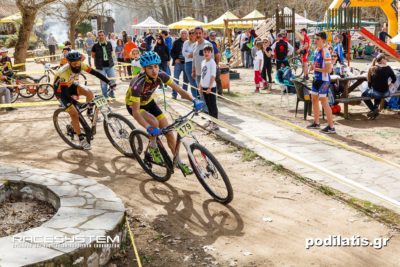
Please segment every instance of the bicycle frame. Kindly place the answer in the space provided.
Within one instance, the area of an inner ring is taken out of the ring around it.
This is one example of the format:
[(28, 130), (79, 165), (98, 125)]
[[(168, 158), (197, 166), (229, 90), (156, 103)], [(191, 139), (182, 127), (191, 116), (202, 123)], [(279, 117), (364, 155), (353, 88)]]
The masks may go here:
[[(177, 136), (177, 139), (175, 149), (175, 153), (173, 154), (173, 158), (171, 162), (171, 160), (167, 161), (167, 164), (168, 168), (173, 172), (174, 168), (178, 162), (180, 149), (182, 143), (185, 148), (189, 157), (192, 161), (192, 162), (196, 162), (192, 152), (191, 151), (190, 146), (194, 143), (199, 143), (196, 137), (191, 133), (183, 138), (178, 132)], [(179, 118), (173, 123), (164, 129), (163, 134), (164, 135), (169, 132), (173, 131), (175, 126), (184, 123), (189, 120), (188, 117), (195, 111), (191, 111), (191, 112), (184, 116)], [(165, 149), (160, 138), (157, 136), (156, 140), (157, 144), (165, 150)], [(189, 141), (185, 141), (183, 140), (187, 137), (191, 137), (193, 140)], [(171, 163), (172, 161), (172, 165), (171, 167), (168, 163)], [(168, 158), (169, 156), (167, 152)], [(192, 118), (195, 114), (191, 117)]]

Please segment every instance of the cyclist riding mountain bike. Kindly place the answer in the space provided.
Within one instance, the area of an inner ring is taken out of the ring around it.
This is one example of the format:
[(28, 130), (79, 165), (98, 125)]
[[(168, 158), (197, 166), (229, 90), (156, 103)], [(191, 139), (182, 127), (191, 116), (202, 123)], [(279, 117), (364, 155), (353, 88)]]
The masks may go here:
[[(145, 52), (140, 58), (140, 63), (144, 70), (140, 74), (133, 78), (127, 91), (126, 96), (126, 106), (129, 112), (141, 126), (143, 126), (151, 136), (152, 146), (149, 150), (150, 155), (153, 161), (159, 164), (163, 161), (162, 157), (157, 147), (155, 136), (160, 135), (161, 131), (160, 128), (164, 128), (169, 125), (168, 121), (163, 113), (154, 100), (153, 94), (160, 84), (163, 83), (169, 86), (183, 98), (192, 101), (197, 112), (203, 108), (203, 102), (192, 97), (172, 80), (165, 72), (159, 70), (159, 65), (161, 62), (159, 55), (153, 52)], [(176, 138), (171, 131), (165, 135), (170, 149), (174, 154), (176, 147)], [(178, 160), (178, 166), (185, 175), (191, 174), (193, 172), (190, 167)]]
[[(56, 90), (56, 95), (71, 117), (71, 123), (75, 132), (79, 137), (81, 146), (86, 150), (91, 149), (91, 145), (86, 140), (81, 132), (78, 112), (75, 107), (75, 105), (82, 108), (92, 101), (94, 97), (93, 93), (91, 91), (76, 85), (79, 79), (79, 75), (82, 70), (95, 76), (109, 85), (111, 89), (115, 89), (116, 85), (114, 81), (111, 81), (106, 77), (97, 71), (92, 69), (85, 63), (81, 61), (82, 57), (81, 53), (77, 51), (70, 51), (66, 57), (68, 64), (61, 67), (55, 76), (54, 87)], [(86, 104), (80, 104), (76, 99), (76, 97), (82, 95), (86, 97)], [(92, 116), (92, 109), (89, 109), (89, 115)]]

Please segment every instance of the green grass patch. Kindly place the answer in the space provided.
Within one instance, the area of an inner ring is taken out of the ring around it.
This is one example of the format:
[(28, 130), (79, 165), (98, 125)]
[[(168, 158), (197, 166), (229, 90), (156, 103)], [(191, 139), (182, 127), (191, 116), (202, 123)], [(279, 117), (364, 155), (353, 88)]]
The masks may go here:
[(242, 158), (244, 162), (245, 161), (246, 162), (255, 160), (258, 156), (256, 153), (249, 149), (245, 148), (241, 150), (242, 154)]

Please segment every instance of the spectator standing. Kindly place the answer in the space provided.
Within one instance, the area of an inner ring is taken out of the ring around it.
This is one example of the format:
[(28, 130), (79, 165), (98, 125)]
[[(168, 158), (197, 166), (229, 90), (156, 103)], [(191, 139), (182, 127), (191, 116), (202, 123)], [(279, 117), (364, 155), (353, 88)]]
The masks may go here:
[(117, 43), (116, 49), (115, 49), (118, 65), (118, 69), (119, 75), (122, 81), (122, 74), (121, 67), (123, 70), (125, 79), (127, 79), (127, 75), (126, 66), (124, 66), (124, 61), (125, 63), (124, 56), (124, 44), (122, 39), (118, 39), (116, 43)]
[(132, 75), (135, 76), (139, 74), (141, 72), (142, 68), (141, 64), (140, 63), (140, 52), (139, 48), (133, 48), (131, 52), (132, 56), (132, 60), (131, 64), (132, 68)]
[[(105, 34), (103, 30), (98, 30), (98, 42), (93, 45), (92, 50), (92, 59), (93, 57), (96, 69), (105, 76), (111, 79), (115, 77), (114, 68), (114, 64), (112, 56), (112, 46), (110, 42), (106, 40)], [(109, 96), (108, 93), (108, 84), (102, 81), (101, 84), (101, 88), (103, 96), (108, 99), (115, 99), (115, 94), (112, 89)]]
[(132, 58), (131, 51), (135, 48), (137, 48), (136, 44), (133, 42), (132, 37), (133, 36), (127, 36), (127, 41), (124, 46), (124, 60), (126, 64), (127, 62), (127, 66), (126, 66), (129, 78), (130, 80), (132, 77), (132, 71), (131, 64)]
[(338, 55), (338, 60), (340, 64), (344, 64), (344, 52), (341, 40), (341, 36), (339, 35), (335, 35), (334, 40), (334, 47), (333, 51)]
[(241, 52), (242, 66), (242, 67), (246, 68), (247, 67), (246, 56), (246, 52), (247, 48), (245, 44), (246, 44), (247, 40), (247, 32), (242, 32), (239, 36), (239, 48)]
[(328, 125), (320, 131), (324, 133), (331, 134), (336, 133), (334, 126), (332, 115), (332, 111), (329, 105), (328, 100), (328, 91), (330, 87), (330, 74), (333, 68), (332, 63), (331, 56), (329, 51), (326, 47), (326, 42), (327, 36), (325, 32), (320, 32), (315, 35), (315, 40), (317, 48), (314, 54), (314, 59), (312, 67), (314, 70), (314, 81), (313, 79), (311, 94), (312, 98), (312, 102), (314, 113), (314, 122), (306, 127), (312, 129), (320, 129), (319, 118), (320, 111), (319, 106), (320, 101), (327, 117)]
[(273, 52), (276, 62), (277, 71), (283, 66), (281, 65), (288, 66), (289, 66), (288, 56), (292, 54), (294, 50), (293, 46), (292, 46), (287, 42), (283, 39), (283, 37), (281, 33), (280, 32), (277, 36), (277, 40), (276, 41), (272, 46), (271, 48)]
[(188, 79), (191, 86), (191, 92), (193, 97), (195, 98), (199, 98), (199, 94), (197, 88), (197, 84), (196, 79), (192, 77), (193, 57), (193, 52), (196, 45), (196, 38), (194, 29), (189, 30), (189, 39), (184, 42), (182, 49), (182, 53), (185, 59), (185, 72), (187, 79)]
[(171, 54), (173, 40), (171, 36), (169, 36), (168, 31), (164, 30), (161, 33), (162, 38), (164, 39), (164, 43), (165, 43), (168, 49), (169, 54)]
[(0, 69), (2, 74), (8, 77), (12, 77), (13, 76), (12, 67), (12, 63), (11, 59), (8, 55), (8, 49), (4, 47), (0, 49), (0, 56), (1, 54), (0, 62)]
[[(54, 56), (56, 51), (57, 42), (52, 33), (50, 33), (48, 38), (47, 43), (49, 51), (49, 54), (52, 56)], [(55, 57), (51, 57), (51, 60), (54, 61), (55, 59)]]
[(386, 43), (386, 41), (387, 37), (392, 38), (392, 36), (390, 36), (387, 32), (386, 26), (385, 27), (384, 25), (379, 33), (379, 38), (382, 42)]
[(127, 35), (126, 31), (122, 31), (122, 39), (124, 44), (128, 42), (128, 38), (127, 40), (128, 35)]
[[(195, 27), (196, 44), (193, 51), (193, 58), (192, 73), (192, 77), (195, 78), (198, 85), (200, 84), (201, 76), (202, 72), (201, 64), (204, 58), (204, 52), (203, 50), (205, 46), (210, 46), (212, 47), (211, 43), (204, 39), (203, 36), (203, 28), (201, 27)], [(199, 91), (200, 95), (200, 98), (204, 101), (205, 101), (204, 96), (202, 90)], [(204, 112), (208, 113), (208, 109), (206, 105), (204, 108)]]
[(254, 46), (255, 39), (257, 36), (255, 33), (254, 29), (253, 29), (248, 32), (247, 33), (247, 40), (245, 45), (247, 48), (245, 52), (246, 52), (246, 60), (247, 68), (252, 68), (253, 66), (253, 64), (252, 49)]
[(255, 58), (254, 59), (254, 80), (256, 88), (255, 93), (260, 93), (260, 88), (263, 84), (265, 88), (267, 85), (265, 81), (262, 77), (261, 72), (263, 68), (264, 62), (263, 64), (264, 59), (263, 50), (263, 45), (262, 41), (256, 41), (255, 49), (256, 48), (257, 49)]
[(111, 43), (113, 50), (113, 60), (116, 61), (117, 61), (115, 51), (117, 45), (116, 42), (117, 41), (114, 33), (110, 33), (109, 42)]
[(89, 66), (92, 66), (91, 58), (91, 54), (92, 48), (95, 42), (93, 36), (92, 38), (92, 33), (89, 32), (86, 34), (87, 38), (85, 40), (84, 45), (86, 52), (88, 55), (88, 60)]
[[(218, 117), (217, 97), (216, 95), (217, 91), (215, 79), (216, 78), (217, 66), (216, 62), (214, 60), (213, 53), (213, 49), (212, 45), (208, 44), (203, 47), (204, 58), (201, 63), (201, 76), (199, 84), (199, 91), (203, 92), (204, 97), (210, 116), (217, 119)], [(208, 126), (210, 130), (215, 131), (213, 130), (218, 130), (218, 126), (214, 122), (210, 122)]]
[[(179, 78), (182, 72), (183, 76), (183, 80), (184, 84), (182, 88), (186, 91), (187, 91), (187, 84), (189, 81), (186, 74), (184, 69), (185, 67), (185, 58), (183, 54), (183, 45), (188, 38), (188, 31), (184, 29), (180, 31), (180, 38), (176, 39), (173, 43), (171, 52), (172, 64), (174, 67), (174, 75), (175, 83), (179, 85)], [(177, 99), (177, 92), (173, 89), (172, 94), (173, 99)]]
[(146, 44), (146, 52), (148, 52), (152, 50), (152, 47), (153, 43), (155, 40), (151, 32), (149, 32), (145, 38), (144, 40)]
[(301, 34), (303, 39), (301, 42), (301, 46), (299, 50), (297, 51), (300, 56), (301, 54), (301, 59), (303, 67), (303, 70), (304, 80), (308, 80), (309, 79), (308, 74), (308, 60), (310, 45), (310, 40), (307, 34), (307, 29), (304, 28), (300, 30), (300, 34)]
[(364, 101), (370, 110), (370, 112), (366, 115), (371, 119), (375, 119), (379, 114), (379, 108), (378, 108), (382, 98), (386, 98), (390, 95), (389, 86), (389, 78), (392, 85), (396, 83), (396, 77), (391, 67), (387, 65), (387, 60), (385, 54), (381, 53), (374, 59), (370, 68), (368, 72), (368, 85), (369, 89), (361, 94), (364, 97), (374, 97), (374, 105), (371, 100), (366, 100)]
[(222, 95), (222, 82), (220, 76), (221, 72), (220, 71), (219, 64), (221, 61), (221, 54), (218, 48), (218, 46), (216, 42), (217, 33), (214, 31), (213, 31), (209, 33), (209, 37), (208, 41), (213, 45), (214, 59), (217, 65), (217, 72), (215, 80), (217, 85), (217, 91), (219, 95)]
[(228, 64), (230, 64), (230, 61), (233, 56), (231, 50), (229, 46), (226, 46), (226, 48), (224, 52), (224, 56), (226, 59)]
[[(262, 78), (266, 81), (267, 81), (267, 78), (269, 83), (272, 83), (272, 54), (271, 43), (268, 39), (264, 39), (263, 42), (263, 68), (261, 73)], [(266, 89), (268, 88), (263, 88)]]
[(167, 45), (166, 45), (162, 36), (160, 35), (159, 34), (156, 38), (156, 44), (154, 48), (154, 52), (155, 52), (160, 56), (161, 60), (161, 64), (159, 65), (160, 69), (166, 73), (170, 76), (171, 74), (169, 66), (170, 58), (171, 60), (170, 56)]

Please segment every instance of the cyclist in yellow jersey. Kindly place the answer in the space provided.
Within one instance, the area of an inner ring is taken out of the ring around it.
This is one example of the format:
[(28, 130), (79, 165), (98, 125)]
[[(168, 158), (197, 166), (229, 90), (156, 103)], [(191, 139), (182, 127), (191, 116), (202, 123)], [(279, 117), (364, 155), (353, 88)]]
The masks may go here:
[[(92, 101), (94, 96), (92, 91), (76, 85), (79, 80), (79, 75), (81, 71), (84, 71), (95, 76), (110, 86), (110, 88), (114, 90), (116, 86), (115, 82), (110, 80), (99, 72), (91, 68), (85, 63), (81, 62), (82, 56), (80, 52), (76, 51), (70, 51), (66, 57), (68, 64), (61, 67), (55, 76), (54, 87), (56, 91), (56, 96), (60, 101), (70, 115), (71, 117), (72, 126), (75, 132), (79, 137), (81, 145), (85, 150), (91, 149), (90, 145), (81, 133), (79, 122), (79, 115), (74, 105), (79, 107), (83, 107), (87, 104), (82, 104), (77, 101), (75, 97), (82, 95), (86, 97), (86, 102), (88, 103)], [(92, 113), (91, 109), (89, 109), (89, 113)]]
[[(140, 58), (140, 63), (144, 70), (140, 74), (133, 78), (127, 91), (126, 96), (126, 106), (129, 112), (141, 126), (143, 126), (152, 137), (162, 134), (160, 128), (164, 128), (169, 125), (168, 121), (161, 110), (155, 102), (153, 98), (153, 94), (160, 84), (163, 83), (169, 86), (185, 99), (192, 101), (196, 111), (200, 111), (203, 107), (203, 103), (201, 100), (195, 99), (174, 82), (165, 72), (159, 70), (159, 64), (161, 64), (161, 60), (157, 53), (151, 52), (145, 52)], [(176, 144), (176, 138), (172, 132), (168, 132), (166, 136), (169, 147), (174, 155)], [(158, 149), (154, 148), (149, 151), (153, 159), (157, 163), (163, 160)], [(178, 166), (186, 175), (192, 173), (192, 170), (185, 164), (178, 160)]]

